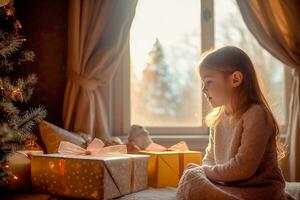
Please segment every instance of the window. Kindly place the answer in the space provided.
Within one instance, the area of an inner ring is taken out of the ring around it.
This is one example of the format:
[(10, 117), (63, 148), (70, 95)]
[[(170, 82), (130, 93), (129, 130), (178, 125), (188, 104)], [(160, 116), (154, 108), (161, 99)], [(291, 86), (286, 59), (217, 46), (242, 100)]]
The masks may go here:
[(196, 128), (202, 126), (202, 103), (201, 86), (195, 72), (196, 65), (199, 60), (201, 50), (200, 39), (200, 1), (196, 0), (185, 1), (179, 0), (153, 0), (151, 1), (143, 0), (138, 3), (135, 17), (131, 29), (130, 37), (131, 67), (131, 103), (130, 101), (131, 124), (140, 124), (149, 128), (158, 127), (166, 130), (171, 127), (181, 128), (186, 127), (192, 127)]
[(139, 124), (144, 126), (153, 134), (182, 134), (191, 135), (208, 134), (208, 129), (203, 122), (208, 109), (207, 100), (201, 95), (201, 85), (197, 76), (196, 67), (202, 51), (214, 47), (219, 47), (225, 45), (235, 45), (240, 47), (248, 53), (256, 65), (256, 70), (261, 77), (269, 98), (276, 117), (281, 127), (286, 127), (286, 107), (288, 101), (286, 97), (286, 71), (282, 63), (275, 59), (258, 44), (245, 25), (234, 0), (225, 1), (217, 0), (191, 0), (187, 1), (177, 0), (139, 0), (137, 5), (136, 12), (131, 28), (128, 55), (129, 60), (124, 63), (123, 67), (118, 70), (114, 79), (113, 96), (114, 96), (113, 111), (114, 121), (113, 128), (116, 135), (128, 133), (132, 124)]

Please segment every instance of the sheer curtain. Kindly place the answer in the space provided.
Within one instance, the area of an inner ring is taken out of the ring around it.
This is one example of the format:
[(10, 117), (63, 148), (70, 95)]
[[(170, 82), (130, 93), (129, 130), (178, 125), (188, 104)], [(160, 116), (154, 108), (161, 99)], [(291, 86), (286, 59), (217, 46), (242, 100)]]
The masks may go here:
[(134, 16), (137, 0), (69, 0), (68, 36), (67, 81), (65, 92), (63, 110), (63, 118), (64, 128), (76, 132), (85, 132), (106, 141), (110, 141), (110, 135), (108, 115), (109, 110), (105, 101), (108, 85), (120, 63), (120, 61), (126, 49), (126, 44), (128, 43), (130, 27)]
[(249, 1), (241, 0), (237, 0), (242, 16), (247, 26), (260, 44), (274, 56), (280, 60), (292, 69), (292, 79), (291, 98), (289, 106), (289, 112), (287, 136), (286, 143), (288, 146), (288, 153), (286, 157), (282, 162), (282, 170), (287, 181), (300, 181), (300, 117), (299, 113), (300, 103), (299, 89), (300, 55), (300, 5), (297, 0), (253, 0)]

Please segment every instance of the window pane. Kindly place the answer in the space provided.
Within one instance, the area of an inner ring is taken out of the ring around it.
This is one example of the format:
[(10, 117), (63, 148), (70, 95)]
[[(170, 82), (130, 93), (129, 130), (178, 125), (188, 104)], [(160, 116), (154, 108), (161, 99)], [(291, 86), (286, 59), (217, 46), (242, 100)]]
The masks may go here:
[(215, 46), (220, 47), (226, 45), (234, 45), (239, 47), (245, 51), (249, 55), (253, 62), (259, 79), (261, 79), (262, 84), (261, 85), (265, 95), (271, 106), (277, 120), (280, 125), (285, 125), (286, 118), (285, 113), (285, 98), (284, 65), (265, 50), (263, 49), (252, 35), (244, 23), (238, 7), (235, 0), (230, 0), (226, 1), (220, 0), (215, 0)]
[(132, 24), (130, 36), (131, 65), (131, 124), (140, 124), (146, 126), (201, 126), (202, 119), (201, 116), (201, 86), (195, 72), (196, 65), (200, 57), (200, 0), (194, 0), (185, 1), (179, 0), (139, 0), (136, 10), (136, 14)]

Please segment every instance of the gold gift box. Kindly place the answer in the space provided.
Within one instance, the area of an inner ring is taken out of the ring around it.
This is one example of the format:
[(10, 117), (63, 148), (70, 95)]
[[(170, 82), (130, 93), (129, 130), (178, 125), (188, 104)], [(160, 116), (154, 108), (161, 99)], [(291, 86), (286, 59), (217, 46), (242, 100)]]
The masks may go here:
[(20, 150), (12, 153), (8, 156), (9, 165), (9, 169), (12, 173), (14, 177), (15, 178), (12, 178), (9, 184), (9, 189), (11, 190), (26, 191), (31, 190), (31, 177), (30, 173), (31, 169), (30, 170), (31, 163), (30, 158), (32, 154), (43, 154), (43, 151), (37, 150)]
[(202, 163), (203, 153), (198, 151), (185, 151), (181, 152), (177, 151), (166, 151), (162, 152), (148, 151), (140, 151), (140, 154), (150, 155), (148, 163), (148, 186), (156, 188), (171, 187), (177, 187), (181, 176), (186, 165), (190, 163), (200, 164)]
[(45, 155), (33, 155), (31, 162), (31, 175), (32, 187), (34, 192), (45, 193), (62, 196), (69, 197), (89, 199), (111, 199), (147, 188), (147, 164), (149, 156), (133, 155), (123, 154), (125, 155), (106, 155), (100, 156), (82, 155), (43, 154)]

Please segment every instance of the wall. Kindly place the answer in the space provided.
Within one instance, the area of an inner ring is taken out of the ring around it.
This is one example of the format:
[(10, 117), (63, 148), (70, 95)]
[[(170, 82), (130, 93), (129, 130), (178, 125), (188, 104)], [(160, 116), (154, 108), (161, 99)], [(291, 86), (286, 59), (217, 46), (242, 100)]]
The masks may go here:
[(36, 58), (34, 62), (27, 65), (18, 70), (17, 74), (21, 76), (33, 72), (37, 74), (39, 78), (39, 81), (30, 102), (31, 105), (43, 105), (46, 107), (48, 114), (46, 120), (51, 122), (60, 126), (62, 125), (62, 115), (61, 117), (65, 79), (65, 73), (67, 49), (67, 0), (58, 0), (60, 1), (46, 0), (39, 1), (37, 0), (15, 0), (16, 15), (23, 27), (21, 33), (27, 40), (26, 45), (35, 52)]

